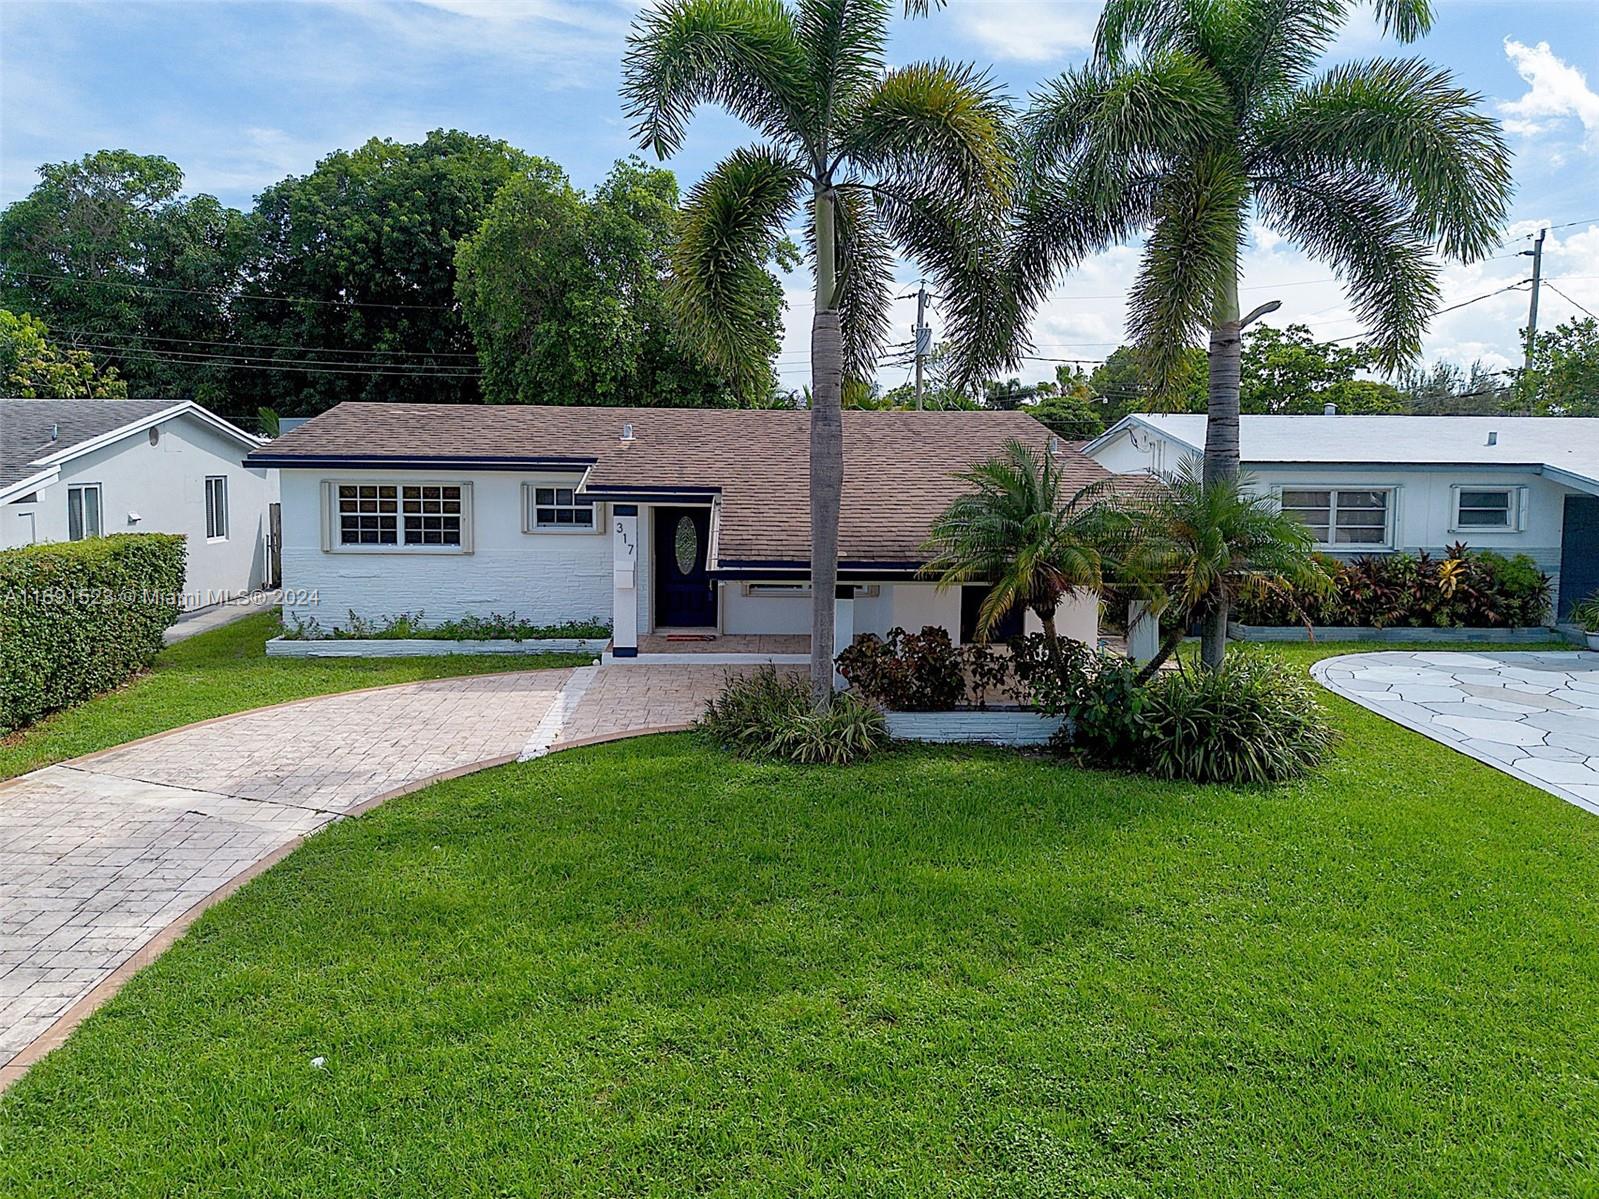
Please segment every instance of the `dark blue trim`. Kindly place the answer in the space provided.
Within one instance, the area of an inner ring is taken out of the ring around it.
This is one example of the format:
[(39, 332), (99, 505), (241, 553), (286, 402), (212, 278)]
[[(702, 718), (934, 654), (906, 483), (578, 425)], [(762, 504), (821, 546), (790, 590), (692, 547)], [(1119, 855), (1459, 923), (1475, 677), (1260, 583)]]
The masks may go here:
[(637, 657), (639, 652), (637, 647), (612, 647), (611, 652), (612, 656), (616, 658), (632, 658)]
[(638, 506), (635, 504), (617, 504), (613, 506), (613, 514), (619, 516), (632, 516), (636, 517), (638, 514)]

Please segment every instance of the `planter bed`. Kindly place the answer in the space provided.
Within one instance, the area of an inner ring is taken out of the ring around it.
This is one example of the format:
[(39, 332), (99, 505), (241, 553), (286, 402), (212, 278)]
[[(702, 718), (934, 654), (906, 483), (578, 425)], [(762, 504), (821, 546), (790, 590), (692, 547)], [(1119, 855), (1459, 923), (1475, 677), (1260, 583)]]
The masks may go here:
[(884, 714), (890, 735), (899, 740), (944, 743), (965, 743), (1013, 746), (1043, 746), (1061, 728), (1064, 718), (1047, 716), (1033, 711), (1012, 709), (973, 710), (924, 712), (889, 711)]
[(1523, 644), (1544, 642), (1558, 638), (1560, 633), (1545, 627), (1465, 627), (1451, 628), (1396, 626), (1381, 628), (1358, 626), (1260, 626), (1229, 623), (1229, 637), (1244, 641), (1271, 642), (1313, 641), (1320, 642), (1356, 641), (1458, 644)]
[(519, 655), (565, 653), (600, 654), (610, 642), (609, 638), (578, 638), (465, 640), (405, 638), (370, 639), (289, 639), (278, 637), (266, 641), (266, 656), (297, 658), (350, 657), (374, 658), (453, 655)]

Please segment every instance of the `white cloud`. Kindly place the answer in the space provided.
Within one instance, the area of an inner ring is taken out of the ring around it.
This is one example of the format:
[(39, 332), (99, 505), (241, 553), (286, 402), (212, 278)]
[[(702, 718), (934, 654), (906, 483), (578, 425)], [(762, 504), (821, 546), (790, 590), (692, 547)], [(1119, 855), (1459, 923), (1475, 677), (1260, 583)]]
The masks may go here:
[(1088, 49), (1091, 45), (1100, 7), (1098, 0), (1073, 0), (1067, 3), (1045, 3), (1038, 0), (964, 0), (950, 8), (958, 24), (964, 31), (977, 39), (989, 53), (998, 58), (1030, 62), (1048, 62)]
[(1589, 87), (1584, 73), (1555, 55), (1546, 41), (1530, 47), (1508, 37), (1504, 43), (1506, 56), (1528, 86), (1528, 91), (1519, 99), (1499, 103), (1498, 107), (1508, 131), (1523, 136), (1536, 136), (1557, 129), (1567, 119), (1574, 118), (1582, 124), (1588, 146), (1599, 146), (1599, 96)]

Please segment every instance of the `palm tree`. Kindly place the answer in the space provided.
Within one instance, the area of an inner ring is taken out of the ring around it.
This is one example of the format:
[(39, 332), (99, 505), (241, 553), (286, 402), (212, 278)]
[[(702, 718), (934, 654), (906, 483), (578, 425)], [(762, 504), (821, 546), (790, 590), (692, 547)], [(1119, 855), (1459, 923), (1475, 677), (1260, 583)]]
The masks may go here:
[(1156, 656), (1142, 669), (1140, 680), (1151, 677), (1175, 649), (1192, 620), (1200, 619), (1208, 632), (1220, 620), (1219, 636), (1203, 641), (1202, 664), (1211, 669), (1219, 668), (1223, 659), (1211, 649), (1225, 643), (1227, 611), (1234, 596), (1256, 598), (1276, 590), (1326, 591), (1331, 582), (1315, 558), (1313, 534), (1297, 517), (1283, 513), (1269, 495), (1256, 493), (1249, 475), (1241, 473), (1205, 480), (1199, 460), (1189, 457), (1171, 475), (1151, 485), (1130, 507), (1132, 536), (1120, 564), (1119, 581), (1132, 598), (1144, 599), (1163, 620), (1167, 630)]
[(921, 573), (936, 578), (941, 589), (970, 582), (987, 582), (993, 585), (978, 611), (977, 632), (984, 639), (1018, 604), (1039, 616), (1052, 656), (1058, 641), (1054, 617), (1062, 601), (1073, 594), (1097, 592), (1104, 574), (1104, 546), (1112, 540), (1119, 515), (1100, 483), (1067, 495), (1060, 467), (1051, 454), (1039, 452), (1017, 440), (1010, 440), (996, 456), (958, 475), (974, 489), (952, 502), (935, 523), (927, 547), (933, 554)]
[(684, 327), (716, 363), (744, 378), (768, 368), (759, 357), (761, 275), (783, 236), (784, 223), (803, 199), (809, 206), (808, 250), (816, 281), (811, 350), (810, 504), (813, 599), (811, 683), (818, 707), (831, 702), (833, 622), (843, 452), (840, 396), (845, 376), (868, 377), (887, 338), (895, 249), (904, 251), (937, 280), (952, 340), (975, 347), (1000, 334), (992, 254), (999, 215), (1014, 188), (1006, 102), (987, 78), (970, 68), (942, 61), (887, 69), (884, 51), (892, 5), (885, 0), (800, 0), (792, 8), (778, 0), (669, 0), (634, 23), (622, 93), (640, 143), (664, 159), (678, 149), (697, 105), (718, 104), (758, 132), (760, 144), (735, 151), (692, 190), (684, 207), (672, 270), (673, 300)]
[[(1060, 75), (1037, 99), (1025, 122), (1028, 161), (1013, 236), (1011, 270), (1018, 318), (1035, 307), (1057, 275), (1087, 255), (1148, 231), (1141, 266), (1129, 296), (1129, 330), (1141, 349), (1157, 399), (1173, 387), (1188, 347), (1209, 336), (1209, 390), (1204, 478), (1218, 481), (1239, 469), (1239, 379), (1242, 329), (1278, 302), (1239, 314), (1239, 256), (1251, 216), (1336, 270), (1367, 326), (1377, 365), (1390, 370), (1414, 359), (1439, 299), (1437, 254), (1464, 261), (1481, 258), (1495, 246), (1511, 192), (1507, 150), (1496, 122), (1476, 110), (1480, 97), (1456, 86), (1448, 73), (1416, 59), (1377, 58), (1311, 74), (1357, 0), (1106, 0), (1090, 65)], [(1430, 0), (1373, 0), (1386, 29), (1408, 42), (1432, 24)], [(1213, 641), (1205, 659), (1220, 661), (1221, 641)], [(1223, 612), (1207, 638), (1226, 626)]]

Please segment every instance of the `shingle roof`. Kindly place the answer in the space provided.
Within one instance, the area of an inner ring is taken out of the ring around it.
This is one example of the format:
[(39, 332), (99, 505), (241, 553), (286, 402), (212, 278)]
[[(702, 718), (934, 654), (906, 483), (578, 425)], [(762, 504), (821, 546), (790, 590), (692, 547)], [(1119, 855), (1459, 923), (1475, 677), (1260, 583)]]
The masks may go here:
[[(809, 556), (809, 416), (805, 411), (763, 410), (370, 404), (345, 402), (252, 455), (252, 460), (287, 467), (324, 460), (382, 467), (385, 463), (460, 468), (490, 460), (506, 464), (564, 461), (591, 465), (587, 490), (607, 496), (680, 490), (715, 491), (720, 497), (718, 563), (725, 567), (751, 563), (807, 563)], [(954, 474), (994, 454), (1011, 438), (1045, 449), (1052, 439), (1049, 431), (1024, 413), (980, 411), (924, 412), (852, 411), (844, 413), (845, 471), (839, 554), (845, 562), (919, 562), (933, 522), (951, 500), (969, 489)], [(1061, 448), (1067, 485), (1073, 489), (1112, 477), (1101, 466), (1077, 452)], [(633, 425), (633, 441), (621, 441), (623, 423)]]
[[(39, 472), (32, 464), (37, 459), (60, 452), (181, 403), (177, 400), (78, 400), (0, 399), (0, 488)], [(59, 436), (52, 442), (51, 431), (59, 426)]]

